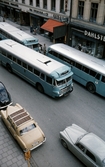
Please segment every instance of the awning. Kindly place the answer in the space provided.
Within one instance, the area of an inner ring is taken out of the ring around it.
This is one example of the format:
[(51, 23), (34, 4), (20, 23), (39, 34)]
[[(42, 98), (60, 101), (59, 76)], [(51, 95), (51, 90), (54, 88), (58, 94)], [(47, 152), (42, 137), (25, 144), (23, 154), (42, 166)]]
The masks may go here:
[(49, 19), (48, 21), (41, 26), (41, 28), (49, 32), (52, 32), (53, 33), (54, 26), (55, 27), (61, 26), (66, 24), (63, 23), (55, 20)]

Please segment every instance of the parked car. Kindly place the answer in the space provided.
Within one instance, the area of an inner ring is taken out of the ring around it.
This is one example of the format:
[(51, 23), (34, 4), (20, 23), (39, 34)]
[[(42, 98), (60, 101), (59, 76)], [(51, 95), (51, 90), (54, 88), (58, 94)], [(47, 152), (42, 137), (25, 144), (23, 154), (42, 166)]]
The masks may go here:
[(0, 109), (6, 108), (7, 106), (12, 104), (11, 96), (10, 95), (5, 86), (1, 81), (0, 84)]
[(23, 107), (18, 104), (14, 105), (16, 106), (8, 106), (6, 110), (1, 110), (1, 117), (3, 120), (5, 124), (13, 136), (19, 144), (24, 152), (26, 152), (30, 150), (32, 150), (36, 148), (42, 144), (46, 141), (46, 138), (43, 132), (36, 122), (35, 121), (31, 116)]
[(65, 148), (69, 149), (74, 155), (88, 167), (105, 167), (105, 142), (100, 138), (96, 135), (92, 133), (88, 133), (88, 132), (77, 125), (75, 124), (71, 124), (73, 125), (69, 126), (62, 131), (60, 132), (60, 136), (61, 142)]

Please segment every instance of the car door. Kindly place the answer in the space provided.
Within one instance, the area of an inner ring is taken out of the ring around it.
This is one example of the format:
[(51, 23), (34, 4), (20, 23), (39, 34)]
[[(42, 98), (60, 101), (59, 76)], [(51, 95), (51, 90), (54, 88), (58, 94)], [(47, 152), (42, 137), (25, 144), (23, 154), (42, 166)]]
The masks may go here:
[(74, 146), (74, 147), (72, 151), (77, 158), (88, 167), (100, 167), (96, 165), (96, 161), (94, 155), (89, 152), (88, 150), (88, 153), (86, 149), (82, 144), (78, 143), (75, 145)]

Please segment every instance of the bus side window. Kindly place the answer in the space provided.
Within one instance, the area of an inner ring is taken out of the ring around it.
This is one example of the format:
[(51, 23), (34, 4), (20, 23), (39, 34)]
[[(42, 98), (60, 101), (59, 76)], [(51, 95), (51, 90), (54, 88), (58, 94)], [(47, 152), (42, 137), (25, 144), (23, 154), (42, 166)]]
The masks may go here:
[(7, 57), (12, 60), (12, 56), (8, 54), (7, 53)]
[(3, 50), (2, 49), (2, 53), (5, 57), (6, 56), (6, 52)]
[(102, 82), (104, 82), (105, 84), (105, 76), (102, 76)]
[(70, 63), (73, 67), (75, 64), (76, 63), (72, 60), (70, 60)]
[(46, 82), (50, 84), (52, 84), (52, 78), (48, 76), (46, 76)]
[(100, 80), (100, 74), (97, 74), (95, 78), (99, 80)]
[(34, 69), (34, 75), (35, 73), (38, 77), (40, 74), (40, 72), (38, 70)]
[(20, 66), (21, 65), (21, 61), (18, 59), (17, 58), (17, 62)]
[(13, 61), (16, 62), (16, 58), (14, 57), (13, 56)]
[(89, 74), (89, 69), (87, 67), (83, 66), (82, 69), (82, 70), (88, 74)]
[(82, 65), (81, 65), (78, 63), (77, 62), (75, 66), (79, 69), (81, 69)]
[(90, 75), (94, 77), (96, 76), (96, 72), (92, 70), (90, 70)]
[(23, 67), (27, 69), (27, 64), (23, 62)]
[(33, 68), (32, 67), (28, 65), (28, 70), (32, 72), (33, 72)]
[(40, 78), (44, 80), (45, 79), (45, 75), (42, 73), (41, 72)]
[(59, 54), (58, 53), (53, 51), (53, 54), (54, 56), (59, 58)]

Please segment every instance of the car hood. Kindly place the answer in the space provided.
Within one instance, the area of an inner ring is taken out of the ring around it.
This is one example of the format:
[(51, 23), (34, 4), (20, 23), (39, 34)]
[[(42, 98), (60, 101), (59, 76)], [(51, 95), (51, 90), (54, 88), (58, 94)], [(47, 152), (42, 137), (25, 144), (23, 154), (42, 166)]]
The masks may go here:
[(43, 133), (40, 128), (36, 128), (32, 130), (28, 132), (27, 132), (21, 136), (20, 136), (22, 140), (26, 145), (26, 146), (28, 149), (32, 149), (34, 147), (38, 147), (36, 146), (40, 144), (40, 143), (44, 142), (45, 138), (44, 134)]
[(64, 130), (64, 134), (67, 136), (65, 137), (69, 139), (67, 140), (69, 140), (74, 144), (79, 140), (83, 137), (81, 136), (85, 136), (83, 135), (87, 134), (87, 131), (86, 131), (80, 127), (74, 124), (71, 124), (73, 125), (68, 127)]

